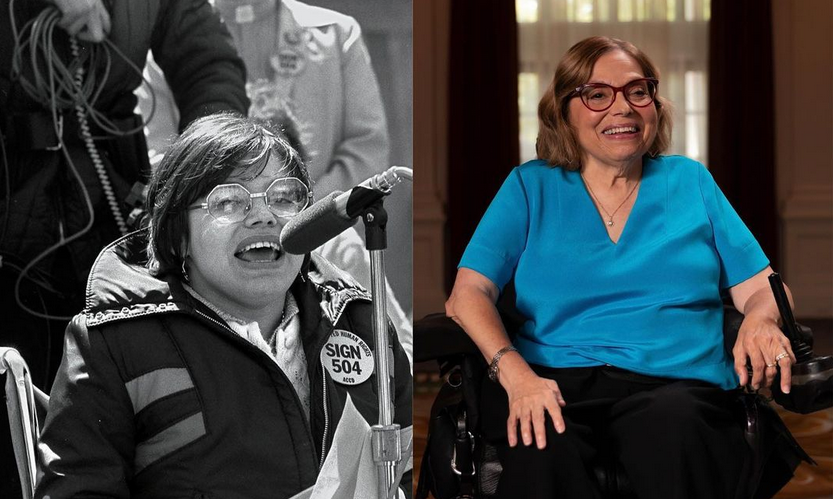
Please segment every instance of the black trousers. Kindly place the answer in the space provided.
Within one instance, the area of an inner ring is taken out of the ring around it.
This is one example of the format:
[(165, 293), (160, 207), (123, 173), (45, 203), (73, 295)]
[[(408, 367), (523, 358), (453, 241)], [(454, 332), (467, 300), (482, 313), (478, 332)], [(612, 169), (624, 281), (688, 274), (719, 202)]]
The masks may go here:
[(498, 488), (499, 498), (591, 499), (602, 497), (592, 472), (592, 465), (603, 445), (615, 454), (624, 468), (639, 499), (732, 499), (736, 497), (746, 461), (751, 455), (732, 407), (737, 395), (701, 381), (664, 379), (640, 375), (609, 366), (557, 369), (532, 366), (539, 376), (556, 380), (568, 405), (561, 410), (567, 428), (563, 434), (556, 433), (547, 415), (547, 447), (539, 451), (535, 444), (525, 447), (518, 433), (518, 446), (510, 449), (506, 440), (506, 421), (508, 417), (508, 398), (502, 387), (485, 378), (481, 399), (484, 436), (496, 445), (503, 469)]

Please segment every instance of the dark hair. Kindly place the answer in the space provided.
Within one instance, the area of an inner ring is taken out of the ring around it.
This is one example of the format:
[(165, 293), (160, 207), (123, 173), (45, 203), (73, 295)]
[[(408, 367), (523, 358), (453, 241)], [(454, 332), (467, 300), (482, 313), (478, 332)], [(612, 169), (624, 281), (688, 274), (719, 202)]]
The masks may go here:
[(273, 154), (281, 159), (288, 174), (298, 178), (311, 189), (309, 174), (300, 155), (280, 129), (268, 121), (260, 121), (229, 113), (220, 113), (201, 118), (191, 123), (172, 145), (150, 180), (147, 201), (150, 233), (148, 246), (149, 268), (158, 275), (170, 272), (181, 274), (182, 264), (187, 253), (187, 243), (189, 239), (188, 208), (233, 174), (247, 173), (254, 179), (265, 167)]
[[(553, 79), (538, 106), (539, 132), (536, 149), (539, 158), (547, 161), (550, 165), (563, 167), (572, 170), (579, 169), (581, 161), (581, 149), (574, 129), (569, 123), (569, 104), (575, 88), (589, 81), (595, 64), (604, 54), (616, 50), (621, 50), (634, 59), (640, 67), (645, 77), (655, 78), (659, 79), (659, 71), (642, 51), (629, 42), (613, 38), (597, 36), (585, 39), (573, 45), (561, 59), (555, 71)], [(664, 152), (670, 146), (672, 122), (670, 102), (657, 95), (654, 102), (658, 116), (658, 133), (646, 154), (655, 156)]]

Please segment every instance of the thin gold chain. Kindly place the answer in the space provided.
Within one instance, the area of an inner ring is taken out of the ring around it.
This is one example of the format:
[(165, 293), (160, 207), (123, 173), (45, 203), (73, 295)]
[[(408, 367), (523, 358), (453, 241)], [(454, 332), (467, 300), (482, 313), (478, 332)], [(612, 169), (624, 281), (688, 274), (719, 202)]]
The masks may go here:
[(608, 221), (606, 223), (609, 227), (614, 225), (613, 217), (631, 196), (639, 185), (641, 181), (641, 179), (637, 181), (634, 185), (631, 190), (616, 209), (611, 213), (605, 208), (593, 191), (589, 184), (581, 173), (580, 174), (582, 180), (591, 196), (605, 213), (608, 217)]

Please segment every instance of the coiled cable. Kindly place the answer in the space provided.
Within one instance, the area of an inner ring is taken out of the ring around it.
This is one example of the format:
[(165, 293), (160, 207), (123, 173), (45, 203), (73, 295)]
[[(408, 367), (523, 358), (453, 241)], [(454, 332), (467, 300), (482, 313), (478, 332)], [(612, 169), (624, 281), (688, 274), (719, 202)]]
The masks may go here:
[[(22, 268), (15, 282), (14, 294), (16, 302), (21, 309), (34, 316), (45, 319), (70, 320), (69, 316), (57, 316), (32, 310), (23, 303), (20, 296), (20, 285), (25, 278), (46, 290), (51, 288), (27, 276), (37, 264), (58, 249), (82, 237), (91, 230), (95, 220), (94, 208), (88, 191), (64, 143), (62, 114), (64, 110), (73, 109), (85, 144), (85, 148), (92, 161), (110, 210), (121, 233), (125, 234), (128, 230), (105, 166), (95, 145), (89, 124), (88, 117), (103, 131), (111, 136), (124, 136), (143, 132), (143, 124), (124, 132), (94, 106), (105, 86), (111, 69), (111, 51), (121, 57), (141, 78), (150, 90), (152, 105), (148, 123), (155, 112), (155, 96), (141, 69), (134, 64), (108, 39), (104, 39), (102, 44), (89, 44), (82, 53), (76, 38), (69, 37), (73, 58), (69, 65), (64, 64), (52, 43), (55, 28), (61, 15), (55, 7), (47, 7), (18, 30), (14, 15), (14, 0), (9, 3), (11, 27), (15, 44), (12, 62), (12, 77), (31, 98), (40, 103), (51, 112), (55, 135), (67, 165), (80, 188), (89, 219), (82, 229), (69, 236), (65, 236), (63, 223), (59, 220), (59, 240), (39, 254)], [(9, 185), (7, 180), (6, 213), (2, 235), (5, 235), (10, 201)], [(2, 154), (7, 178), (9, 165), (3, 148)], [(96, 68), (102, 68), (97, 79)], [(31, 79), (26, 77), (27, 71), (32, 75)]]
[[(121, 234), (125, 236), (128, 232), (128, 228), (120, 209), (117, 199), (105, 167), (102, 161), (91, 134), (89, 124), (86, 118), (84, 107), (80, 103), (75, 105), (75, 111), (82, 137), (84, 141), (87, 152), (92, 161), (101, 185), (104, 194), (111, 212)], [(82, 87), (84, 78), (84, 67), (79, 65), (76, 70), (75, 78), (76, 86), (79, 90)], [(71, 37), (70, 41), (72, 53), (75, 59), (79, 59), (79, 50), (77, 40)]]
[[(13, 10), (15, 1), (11, 0), (9, 6), (12, 33), (15, 45), (12, 60), (11, 76), (31, 98), (53, 111), (71, 109), (80, 104), (97, 127), (111, 136), (127, 136), (143, 131), (143, 124), (128, 130), (121, 130), (104, 114), (94, 107), (106, 85), (112, 65), (112, 53), (116, 54), (136, 73), (142, 78), (142, 82), (150, 91), (152, 103), (150, 114), (145, 121), (150, 122), (155, 112), (155, 95), (141, 68), (137, 67), (124, 53), (106, 37), (101, 43), (85, 44), (83, 52), (79, 50), (76, 39), (70, 36), (74, 58), (68, 65), (62, 61), (54, 46), (53, 38), (61, 13), (54, 7), (48, 7), (18, 29)], [(83, 69), (83, 77), (79, 82), (76, 77), (79, 68)], [(100, 67), (100, 75), (95, 73)], [(26, 76), (31, 72), (31, 79)]]

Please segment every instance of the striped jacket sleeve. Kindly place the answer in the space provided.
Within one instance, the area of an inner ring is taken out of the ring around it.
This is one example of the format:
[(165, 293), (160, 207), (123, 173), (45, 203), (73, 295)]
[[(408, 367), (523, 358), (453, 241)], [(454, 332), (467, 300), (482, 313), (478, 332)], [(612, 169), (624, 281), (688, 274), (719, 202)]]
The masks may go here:
[(39, 457), (43, 475), (37, 486), (36, 498), (98, 497), (128, 498), (130, 494), (127, 484), (132, 476), (134, 452), (134, 410), (129, 393), (110, 354), (104, 338), (99, 330), (86, 328), (83, 316), (78, 315), (69, 324), (65, 337), (64, 356), (51, 392), (48, 412), (39, 445)]

